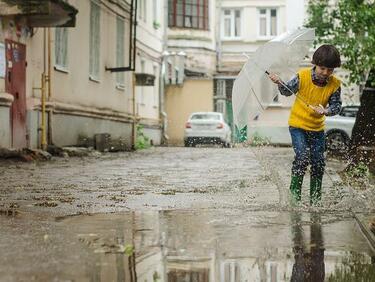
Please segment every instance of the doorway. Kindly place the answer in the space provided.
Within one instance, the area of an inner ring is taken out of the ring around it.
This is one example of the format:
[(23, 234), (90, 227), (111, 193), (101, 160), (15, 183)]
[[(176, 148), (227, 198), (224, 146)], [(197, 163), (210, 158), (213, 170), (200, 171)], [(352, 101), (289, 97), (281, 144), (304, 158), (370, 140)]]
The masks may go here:
[(23, 44), (9, 40), (5, 40), (6, 66), (5, 88), (7, 93), (13, 95), (14, 99), (10, 112), (10, 123), (12, 135), (12, 147), (18, 149), (27, 147), (26, 113), (26, 46)]

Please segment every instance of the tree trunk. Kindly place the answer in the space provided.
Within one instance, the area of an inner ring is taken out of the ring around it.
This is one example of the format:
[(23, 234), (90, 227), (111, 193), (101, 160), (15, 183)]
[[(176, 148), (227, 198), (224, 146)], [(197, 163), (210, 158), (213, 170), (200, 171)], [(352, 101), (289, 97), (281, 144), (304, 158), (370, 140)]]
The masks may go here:
[(353, 129), (352, 134), (349, 152), (349, 156), (350, 162), (348, 168), (352, 167), (356, 165), (361, 162), (367, 165), (372, 173), (375, 173), (375, 161), (372, 160), (375, 159), (375, 88), (371, 88), (367, 87), (369, 88), (365, 88), (361, 97), (361, 103), (356, 119)]

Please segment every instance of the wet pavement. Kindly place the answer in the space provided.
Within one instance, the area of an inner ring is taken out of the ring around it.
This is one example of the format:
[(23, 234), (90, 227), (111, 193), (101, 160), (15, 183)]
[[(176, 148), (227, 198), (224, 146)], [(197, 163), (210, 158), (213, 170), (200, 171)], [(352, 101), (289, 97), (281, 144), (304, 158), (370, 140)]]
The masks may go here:
[(308, 176), (304, 184), (303, 203), (295, 208), (289, 204), (288, 191), (292, 153), (290, 148), (252, 147), (247, 148), (158, 148), (132, 153), (108, 154), (99, 157), (60, 159), (38, 163), (1, 162), (0, 167), (1, 186), (0, 201), (0, 281), (224, 281), (375, 281), (375, 253), (371, 246), (372, 234), (367, 234), (366, 222), (375, 212), (373, 186), (354, 189), (342, 181), (338, 173), (344, 166), (343, 161), (329, 160), (325, 179), (322, 206), (308, 207)]

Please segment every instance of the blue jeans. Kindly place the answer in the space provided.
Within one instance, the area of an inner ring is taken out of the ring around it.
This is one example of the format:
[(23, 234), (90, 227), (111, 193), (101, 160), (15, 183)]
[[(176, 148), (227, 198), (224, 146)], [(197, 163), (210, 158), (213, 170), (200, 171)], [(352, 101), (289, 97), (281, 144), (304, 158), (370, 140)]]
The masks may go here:
[(288, 127), (291, 135), (293, 148), (295, 153), (295, 156), (292, 167), (292, 175), (299, 176), (304, 176), (306, 169), (309, 163), (311, 166), (311, 176), (320, 178), (323, 177), (325, 166), (324, 152), (325, 150), (325, 136), (324, 131), (309, 131), (298, 128), (292, 127)]

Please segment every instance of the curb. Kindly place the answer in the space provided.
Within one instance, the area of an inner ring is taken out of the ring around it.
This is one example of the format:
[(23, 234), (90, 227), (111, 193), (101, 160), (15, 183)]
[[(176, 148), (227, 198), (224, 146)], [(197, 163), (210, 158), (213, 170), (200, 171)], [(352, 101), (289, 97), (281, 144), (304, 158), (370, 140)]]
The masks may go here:
[(357, 214), (353, 212), (353, 216), (355, 219), (362, 233), (368, 242), (373, 252), (374, 251), (375, 253), (375, 234), (368, 228), (368, 224), (366, 224), (367, 220), (366, 220), (365, 216)]

